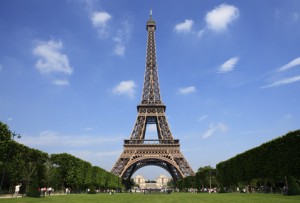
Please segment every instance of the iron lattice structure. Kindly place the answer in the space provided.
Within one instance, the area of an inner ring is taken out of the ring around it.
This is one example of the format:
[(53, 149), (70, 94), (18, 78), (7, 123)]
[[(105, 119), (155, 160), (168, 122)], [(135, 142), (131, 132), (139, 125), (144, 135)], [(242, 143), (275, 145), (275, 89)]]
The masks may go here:
[[(150, 12), (150, 18), (147, 22), (146, 27), (148, 33), (147, 44), (146, 65), (143, 90), (141, 103), (137, 107), (138, 113), (136, 121), (129, 140), (124, 140), (124, 149), (118, 160), (116, 162), (111, 171), (112, 172), (125, 180), (129, 180), (135, 171), (145, 166), (154, 165), (161, 167), (168, 171), (171, 175), (174, 181), (187, 176), (193, 176), (194, 172), (184, 157), (180, 150), (179, 140), (173, 138), (171, 131), (169, 127), (165, 113), (166, 107), (162, 102), (160, 94), (156, 57), (155, 37), (156, 23), (152, 18), (152, 14)], [(145, 136), (147, 124), (156, 124), (158, 139), (145, 139)]]

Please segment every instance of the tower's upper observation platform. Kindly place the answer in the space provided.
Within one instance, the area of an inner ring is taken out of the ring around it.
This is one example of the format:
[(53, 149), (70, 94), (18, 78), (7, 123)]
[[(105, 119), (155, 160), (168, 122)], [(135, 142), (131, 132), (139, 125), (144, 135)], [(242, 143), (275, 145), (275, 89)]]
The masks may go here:
[(156, 30), (156, 24), (152, 17), (152, 10), (150, 10), (150, 18), (147, 22), (146, 27), (147, 31), (149, 27), (154, 27), (154, 30)]

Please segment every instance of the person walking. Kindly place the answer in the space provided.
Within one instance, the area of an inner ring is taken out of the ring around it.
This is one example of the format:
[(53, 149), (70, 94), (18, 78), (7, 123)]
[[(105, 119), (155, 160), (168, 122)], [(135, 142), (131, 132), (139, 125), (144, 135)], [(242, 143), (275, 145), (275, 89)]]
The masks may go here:
[(19, 193), (21, 185), (23, 184), (20, 183), (16, 185), (15, 188), (15, 192), (14, 196), (17, 197)]

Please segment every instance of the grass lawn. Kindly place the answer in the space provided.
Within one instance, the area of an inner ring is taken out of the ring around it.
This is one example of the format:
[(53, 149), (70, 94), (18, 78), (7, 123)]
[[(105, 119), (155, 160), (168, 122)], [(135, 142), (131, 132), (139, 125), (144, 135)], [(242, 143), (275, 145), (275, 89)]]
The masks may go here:
[(31, 198), (27, 197), (19, 198), (4, 198), (0, 199), (0, 203), (37, 203), (41, 202), (50, 203), (54, 202), (57, 203), (97, 203), (95, 202), (104, 203), (197, 203), (263, 203), (300, 203), (300, 196), (286, 196), (275, 194), (247, 194), (233, 193), (213, 194), (203, 193), (199, 194), (183, 193), (161, 194), (122, 194), (120, 193), (112, 195), (106, 194), (81, 194), (59, 195), (48, 196), (44, 198)]

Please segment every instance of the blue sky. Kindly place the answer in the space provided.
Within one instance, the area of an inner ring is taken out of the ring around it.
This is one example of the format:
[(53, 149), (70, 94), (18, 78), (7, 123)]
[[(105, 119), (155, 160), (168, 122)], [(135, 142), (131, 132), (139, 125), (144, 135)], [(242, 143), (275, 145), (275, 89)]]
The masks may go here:
[[(162, 100), (167, 107), (166, 112), (171, 130), (175, 139), (180, 139), (182, 152), (194, 170), (207, 165), (214, 166), (220, 162), (293, 130), (299, 129), (300, 117), (300, 0), (234, 1), (201, 1), (183, 0), (148, 1), (126, 0), (122, 1), (62, 0), (2, 0), (0, 6), (0, 120), (8, 124), (11, 130), (23, 136), (17, 142), (51, 153), (67, 152), (90, 162), (109, 171), (123, 150), (123, 139), (129, 139), (137, 115), (136, 106), (140, 103), (144, 77), (147, 33), (145, 27), (151, 8), (157, 25), (156, 35), (157, 59)], [(148, 178), (154, 178), (164, 171), (155, 167), (146, 167), (136, 172)], [(151, 138), (157, 136), (149, 127), (147, 137)]]

